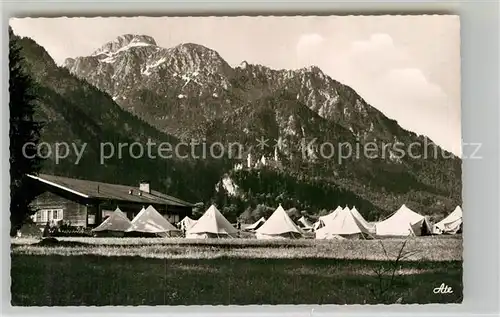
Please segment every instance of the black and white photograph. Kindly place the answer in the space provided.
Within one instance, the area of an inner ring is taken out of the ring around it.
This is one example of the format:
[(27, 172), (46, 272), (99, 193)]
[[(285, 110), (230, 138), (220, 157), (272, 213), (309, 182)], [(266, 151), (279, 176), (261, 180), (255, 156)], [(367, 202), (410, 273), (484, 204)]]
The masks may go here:
[(9, 19), (10, 209), (11, 306), (113, 306), (434, 304), (463, 303), (462, 160), (480, 159), (480, 144), (463, 143), (461, 134), (460, 17), (455, 15), (355, 15), (343, 16), (67, 17)]

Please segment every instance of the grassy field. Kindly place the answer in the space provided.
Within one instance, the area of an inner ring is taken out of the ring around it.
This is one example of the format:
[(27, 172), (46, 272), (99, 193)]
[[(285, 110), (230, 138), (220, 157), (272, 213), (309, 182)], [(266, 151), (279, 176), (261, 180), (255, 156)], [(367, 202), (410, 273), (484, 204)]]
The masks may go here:
[[(349, 304), (462, 302), (462, 239), (458, 237), (421, 237), (408, 240), (402, 253), (402, 258), (396, 262), (404, 240), (400, 239), (374, 240), (283, 240), (271, 241), (250, 239), (208, 240), (120, 238), (65, 238), (55, 244), (40, 244), (30, 239), (12, 239), (12, 305), (158, 305), (303, 304)], [(434, 294), (432, 290), (443, 283), (453, 288), (453, 294)]]
[[(243, 258), (319, 258), (342, 259), (377, 260), (387, 261), (395, 259), (405, 240), (401, 239), (369, 240), (308, 240), (304, 239), (294, 240), (218, 239), (196, 240), (177, 238), (59, 238), (59, 244), (39, 244), (37, 239), (12, 239), (12, 252), (16, 254), (29, 255), (63, 255), (67, 256), (88, 255), (111, 256), (136, 256), (148, 258), (185, 259), (210, 259), (222, 257)], [(419, 237), (407, 240), (405, 248), (405, 260), (420, 261), (460, 261), (462, 257), (462, 239), (458, 236), (437, 236), (433, 237)]]

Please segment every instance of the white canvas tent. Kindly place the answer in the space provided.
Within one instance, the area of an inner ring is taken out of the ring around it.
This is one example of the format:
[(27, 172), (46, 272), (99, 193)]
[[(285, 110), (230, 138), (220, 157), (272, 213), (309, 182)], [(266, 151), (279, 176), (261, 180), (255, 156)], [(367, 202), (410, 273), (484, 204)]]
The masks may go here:
[(117, 207), (115, 211), (105, 220), (97, 227), (91, 231), (99, 233), (110, 232), (124, 232), (130, 227), (132, 223), (128, 218), (125, 213), (124, 213)]
[(456, 234), (459, 230), (463, 222), (462, 217), (463, 216), (461, 207), (457, 206), (454, 211), (442, 220), (434, 225), (433, 229), (433, 233), (438, 234)]
[(327, 215), (319, 217), (318, 221), (314, 223), (313, 228), (313, 230), (317, 230), (325, 226), (332, 221), (335, 217), (336, 213), (343, 209), (339, 206), (334, 210), (334, 211)]
[(359, 237), (362, 233), (366, 231), (357, 220), (349, 208), (345, 207), (336, 213), (335, 217), (325, 226), (321, 228), (316, 231), (316, 239), (334, 239), (339, 237)]
[(187, 216), (180, 221), (180, 228), (182, 231), (186, 231), (190, 229), (190, 228), (196, 224), (197, 220), (194, 220)]
[(239, 231), (230, 224), (230, 223), (220, 212), (214, 205), (211, 205), (198, 221), (197, 220), (196, 224), (186, 231), (186, 238), (196, 239), (217, 238), (223, 238), (236, 237), (238, 232)]
[(364, 218), (354, 206), (351, 210), (352, 215), (363, 230), (363, 232), (373, 234), (375, 233), (375, 225), (368, 222), (364, 219)]
[(320, 220), (317, 220), (313, 225), (313, 226), (312, 230), (315, 231), (319, 229), (322, 225)]
[(254, 223), (244, 228), (244, 230), (248, 230), (248, 231), (252, 230), (256, 230), (257, 229), (261, 226), (266, 222), (266, 219), (263, 217), (262, 217)]
[(313, 228), (313, 224), (312, 224), (303, 216), (298, 220), (305, 230), (311, 230)]
[(408, 236), (413, 235), (418, 236), (422, 235), (423, 229), (430, 233), (430, 227), (425, 217), (413, 211), (403, 204), (392, 216), (380, 222), (375, 224), (375, 232), (377, 236)]
[(131, 226), (125, 232), (132, 233), (151, 234), (165, 236), (175, 236), (179, 235), (180, 231), (174, 226), (158, 212), (155, 208), (150, 205), (146, 209), (142, 209), (131, 222)]
[(274, 239), (293, 238), (297, 238), (302, 237), (302, 230), (295, 225), (281, 205), (279, 206), (264, 224), (260, 228), (256, 230), (256, 239)]

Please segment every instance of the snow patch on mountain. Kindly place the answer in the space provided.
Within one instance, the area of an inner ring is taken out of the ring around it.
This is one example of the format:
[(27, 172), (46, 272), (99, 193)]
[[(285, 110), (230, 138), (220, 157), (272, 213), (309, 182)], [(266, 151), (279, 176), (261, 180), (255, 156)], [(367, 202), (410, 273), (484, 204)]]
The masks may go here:
[(132, 48), (139, 47), (152, 46), (151, 44), (145, 43), (138, 42), (134, 43), (131, 43), (115, 51), (106, 51), (100, 52), (97, 54), (90, 55), (92, 56), (107, 55), (105, 56), (111, 57), (117, 55), (122, 52), (126, 51)]
[(159, 66), (163, 64), (164, 62), (165, 64), (166, 58), (164, 57), (162, 58), (161, 58), (152, 64), (146, 66), (149, 68), (154, 68)]
[(116, 60), (117, 59), (113, 56), (109, 56), (105, 58), (100, 60), (99, 61), (103, 63), (114, 63)]
[(181, 74), (181, 79), (185, 80), (185, 82), (183, 86), (181, 87), (183, 88), (189, 84), (193, 79), (189, 75), (185, 74), (183, 74), (182, 76)]
[(148, 76), (149, 75), (151, 75), (151, 70), (152, 70), (162, 65), (166, 62), (166, 58), (164, 57), (150, 64), (146, 64), (146, 66), (144, 70), (141, 73)]
[(105, 44), (100, 48), (94, 52), (91, 56), (98, 56), (103, 54), (108, 55), (134, 47), (143, 46), (156, 46), (156, 41), (151, 36), (143, 35), (125, 34), (118, 37), (112, 41)]

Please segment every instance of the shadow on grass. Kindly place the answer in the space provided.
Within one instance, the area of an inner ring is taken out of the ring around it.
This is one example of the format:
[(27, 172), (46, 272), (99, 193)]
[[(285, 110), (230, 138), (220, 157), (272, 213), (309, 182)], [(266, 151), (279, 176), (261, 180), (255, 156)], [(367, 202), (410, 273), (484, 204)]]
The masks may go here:
[(95, 245), (93, 245), (88, 243), (77, 241), (62, 241), (52, 237), (50, 238), (45, 238), (38, 242), (31, 244), (32, 246), (49, 247), (91, 247)]
[[(388, 264), (383, 262), (351, 260), (313, 259), (249, 259), (223, 258), (198, 260), (184, 259), (180, 260), (146, 259), (138, 257), (62, 256), (42, 256), (12, 255), (11, 279), (12, 304), (16, 306), (121, 305), (238, 305), (261, 304), (377, 304), (382, 302), (369, 291), (380, 281), (370, 273), (374, 266)], [(462, 301), (462, 262), (407, 262), (402, 265), (402, 269), (421, 273), (401, 275), (394, 283), (386, 303), (392, 303), (401, 297), (403, 303), (456, 303)], [(443, 282), (454, 289), (453, 294), (434, 294), (432, 290)]]

